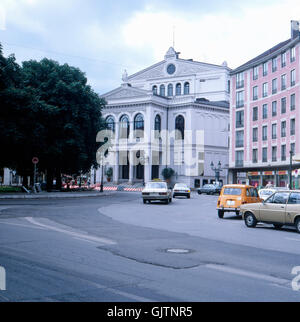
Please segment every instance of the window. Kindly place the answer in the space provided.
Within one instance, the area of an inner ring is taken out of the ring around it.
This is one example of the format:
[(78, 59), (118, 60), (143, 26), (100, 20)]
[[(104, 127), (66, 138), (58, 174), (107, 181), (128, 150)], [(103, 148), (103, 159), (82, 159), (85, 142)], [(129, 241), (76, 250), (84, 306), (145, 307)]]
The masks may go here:
[(252, 154), (252, 161), (253, 163), (257, 163), (258, 161), (258, 150), (257, 149), (253, 149)]
[(187, 81), (184, 85), (184, 95), (189, 95), (190, 91), (190, 85)]
[(267, 200), (267, 203), (284, 204), (286, 204), (289, 197), (289, 193), (287, 192), (278, 192), (276, 193)]
[(282, 68), (286, 66), (286, 52), (285, 52), (281, 54), (281, 66)]
[(295, 47), (292, 47), (290, 50), (290, 62), (294, 62), (295, 60), (296, 53), (295, 52)]
[(231, 85), (230, 80), (228, 80), (227, 85), (227, 92), (230, 93), (231, 89)]
[(295, 135), (295, 119), (291, 119), (290, 122), (290, 135)]
[(244, 111), (239, 111), (237, 112), (236, 113), (236, 128), (244, 127)]
[(152, 88), (152, 90), (153, 94), (157, 95), (157, 87), (155, 84)]
[(129, 120), (127, 116), (125, 115), (123, 115), (120, 119), (120, 138), (128, 138), (129, 136), (130, 129)]
[(239, 91), (241, 92), (237, 92), (236, 95), (236, 106), (237, 108), (245, 106), (244, 105), (244, 91)]
[(286, 137), (286, 121), (282, 121), (281, 124), (281, 137)]
[(236, 77), (236, 89), (238, 89), (244, 87), (244, 73), (238, 73)]
[(291, 71), (291, 86), (294, 86), (296, 81), (296, 74), (295, 69)]
[(295, 94), (292, 94), (290, 98), (290, 107), (291, 111), (294, 110), (295, 110), (295, 101), (296, 103), (295, 98)]
[(184, 140), (185, 123), (184, 117), (181, 115), (180, 115), (176, 117), (175, 122), (175, 130), (177, 130), (176, 133), (176, 139), (179, 140)]
[(290, 195), (288, 202), (288, 204), (300, 204), (300, 193), (298, 193), (292, 192)]
[(168, 86), (168, 96), (173, 96), (173, 86), (174, 85), (170, 84)]
[(269, 105), (265, 104), (263, 106), (262, 112), (263, 110), (263, 119), (267, 119), (268, 115), (268, 106)]
[(266, 61), (264, 64), (263, 62), (263, 76), (266, 76), (268, 72), (268, 65)]
[(112, 116), (108, 116), (106, 119), (106, 125), (107, 129), (111, 130), (111, 131), (115, 132), (115, 122), (113, 117)]
[(165, 96), (165, 87), (166, 86), (162, 85), (160, 87), (160, 96)]
[(267, 126), (263, 126), (262, 129), (262, 140), (265, 141), (267, 140)]
[(252, 137), (253, 141), (254, 142), (258, 142), (258, 128), (253, 128), (253, 139)]
[(138, 137), (143, 137), (144, 135), (143, 136), (144, 128), (144, 120), (143, 115), (139, 113), (139, 114), (136, 115), (134, 119), (134, 130), (136, 131), (140, 131), (142, 132), (137, 132), (136, 135)]
[(259, 69), (258, 65), (257, 67), (256, 65), (253, 69), (253, 80), (254, 80), (258, 79)]
[(263, 89), (262, 87), (263, 97), (269, 96), (268, 95), (268, 83), (263, 83)]
[(286, 98), (285, 97), (281, 99), (281, 112), (282, 114), (286, 113)]
[(253, 88), (253, 100), (257, 100), (258, 98), (258, 87), (256, 86), (254, 87)]
[(272, 104), (272, 115), (273, 117), (277, 115), (277, 101), (273, 101)]
[(272, 124), (272, 139), (276, 139), (277, 137), (277, 124)]
[(277, 160), (277, 148), (278, 147), (274, 146), (272, 148), (272, 162), (276, 162)]
[(268, 161), (267, 156), (267, 149), (265, 146), (262, 150), (262, 162), (267, 162)]
[(179, 82), (176, 86), (176, 95), (179, 96), (181, 95), (181, 85)]
[(257, 121), (258, 119), (258, 107), (253, 107), (253, 121)]
[(276, 57), (272, 59), (272, 72), (278, 71), (277, 70), (277, 57)]
[(155, 118), (154, 130), (156, 131), (156, 137), (160, 135), (159, 134), (161, 131), (161, 119), (160, 115), (157, 114)]
[(286, 161), (286, 145), (282, 145), (281, 148), (281, 161)]
[(278, 78), (272, 80), (272, 94), (273, 94), (277, 93), (277, 79)]
[(243, 165), (244, 151), (236, 151), (235, 155), (236, 165), (238, 167), (242, 167)]
[(293, 156), (294, 154), (295, 156), (295, 143), (291, 143), (291, 148), (290, 148)]
[(286, 75), (285, 74), (281, 76), (281, 90), (285, 90), (286, 88)]
[(244, 146), (244, 131), (237, 131), (236, 134), (236, 148), (239, 148)]

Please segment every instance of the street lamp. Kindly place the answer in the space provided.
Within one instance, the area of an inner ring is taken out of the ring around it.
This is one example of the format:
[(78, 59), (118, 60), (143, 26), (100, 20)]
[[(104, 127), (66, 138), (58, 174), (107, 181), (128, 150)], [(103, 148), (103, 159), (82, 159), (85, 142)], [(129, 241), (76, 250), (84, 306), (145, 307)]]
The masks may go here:
[(213, 161), (212, 161), (210, 165), (213, 172), (214, 170), (215, 174), (216, 183), (219, 182), (220, 178), (220, 172), (224, 171), (221, 169), (221, 165), (222, 167), (220, 160), (217, 166), (215, 168)]
[(294, 188), (292, 186), (292, 168), (293, 156), (294, 154), (292, 150), (290, 150), (290, 157), (289, 172), (289, 187), (290, 189)]

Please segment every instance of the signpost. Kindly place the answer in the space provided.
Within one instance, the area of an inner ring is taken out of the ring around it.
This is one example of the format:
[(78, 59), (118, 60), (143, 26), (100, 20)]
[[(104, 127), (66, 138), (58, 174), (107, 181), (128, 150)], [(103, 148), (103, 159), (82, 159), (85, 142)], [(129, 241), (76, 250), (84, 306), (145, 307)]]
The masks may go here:
[(38, 192), (36, 190), (36, 167), (39, 162), (39, 159), (36, 157), (35, 156), (32, 160), (32, 162), (34, 165), (34, 169), (33, 182), (34, 180), (33, 185), (33, 189), (34, 193)]

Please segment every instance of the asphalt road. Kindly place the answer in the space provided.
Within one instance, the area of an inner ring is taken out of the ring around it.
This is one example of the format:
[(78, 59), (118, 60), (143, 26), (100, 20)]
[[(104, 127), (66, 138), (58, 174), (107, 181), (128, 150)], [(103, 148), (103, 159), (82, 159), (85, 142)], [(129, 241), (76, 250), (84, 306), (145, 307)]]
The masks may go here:
[(260, 225), (255, 229), (246, 228), (241, 219), (235, 216), (227, 215), (224, 221), (218, 218), (215, 210), (217, 197), (213, 196), (193, 195), (191, 199), (176, 199), (169, 205), (159, 204), (143, 205), (140, 194), (136, 193), (116, 192), (107, 197), (60, 200), (10, 200), (0, 202), (0, 265), (6, 269), (6, 291), (0, 291), (0, 301), (103, 301), (107, 302), (160, 301), (300, 301), (300, 293), (292, 289), (291, 282), (295, 276), (291, 274), (293, 267), (300, 266), (299, 248), (300, 244), (300, 236), (292, 229), (277, 231), (266, 225)]

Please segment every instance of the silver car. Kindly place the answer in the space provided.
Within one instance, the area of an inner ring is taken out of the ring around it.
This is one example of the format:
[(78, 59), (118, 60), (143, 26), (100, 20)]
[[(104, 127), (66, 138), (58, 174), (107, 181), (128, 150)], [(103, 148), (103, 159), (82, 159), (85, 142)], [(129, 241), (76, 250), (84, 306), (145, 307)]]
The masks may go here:
[(167, 204), (168, 204), (173, 201), (172, 200), (172, 190), (168, 188), (167, 184), (166, 182), (162, 182), (150, 181), (152, 182), (148, 182), (142, 192), (143, 203), (145, 204), (148, 203), (146, 202), (151, 203), (151, 201), (163, 201)]

